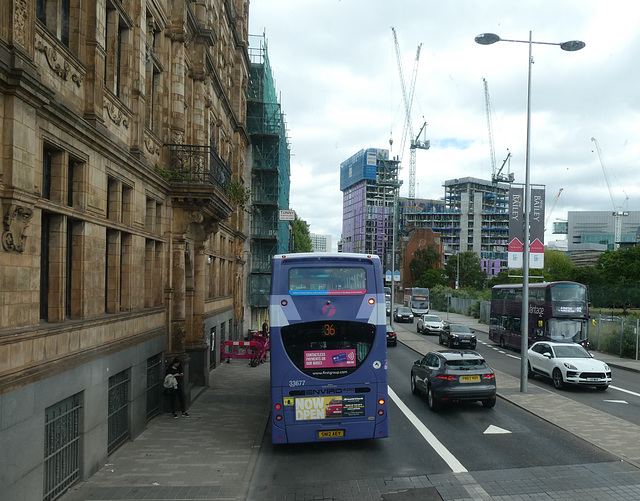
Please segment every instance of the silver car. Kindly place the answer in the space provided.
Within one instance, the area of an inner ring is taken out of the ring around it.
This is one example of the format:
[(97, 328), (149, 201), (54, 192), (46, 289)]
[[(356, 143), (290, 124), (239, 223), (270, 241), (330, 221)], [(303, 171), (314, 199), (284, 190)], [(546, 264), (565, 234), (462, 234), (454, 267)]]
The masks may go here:
[(431, 314), (424, 314), (426, 315), (421, 315), (418, 319), (416, 328), (418, 333), (427, 334), (439, 335), (443, 331), (444, 325), (443, 321), (437, 315)]

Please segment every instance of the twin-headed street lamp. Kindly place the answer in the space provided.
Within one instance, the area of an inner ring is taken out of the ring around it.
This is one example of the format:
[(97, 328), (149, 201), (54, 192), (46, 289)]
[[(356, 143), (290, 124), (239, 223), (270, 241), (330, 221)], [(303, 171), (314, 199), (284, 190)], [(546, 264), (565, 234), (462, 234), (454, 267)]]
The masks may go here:
[(523, 259), (523, 282), (521, 328), (521, 357), (520, 392), (527, 392), (528, 334), (529, 286), (529, 280), (530, 214), (531, 205), (530, 174), (530, 127), (531, 105), (531, 79), (532, 57), (532, 44), (557, 45), (563, 50), (571, 52), (580, 50), (585, 47), (585, 43), (577, 40), (569, 41), (561, 43), (539, 42), (532, 41), (532, 32), (529, 31), (529, 41), (504, 39), (493, 33), (484, 33), (475, 37), (475, 42), (482, 45), (490, 45), (500, 41), (509, 42), (528, 43), (529, 47), (527, 100), (527, 124), (525, 170), (525, 197)]

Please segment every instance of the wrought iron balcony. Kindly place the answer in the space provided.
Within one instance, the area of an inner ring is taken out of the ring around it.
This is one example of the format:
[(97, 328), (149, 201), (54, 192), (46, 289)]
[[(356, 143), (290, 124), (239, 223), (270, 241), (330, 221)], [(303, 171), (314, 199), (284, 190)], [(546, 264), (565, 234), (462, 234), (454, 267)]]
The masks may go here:
[(225, 190), (231, 181), (232, 171), (229, 163), (225, 163), (219, 156), (213, 146), (207, 146), (180, 144), (167, 144), (170, 150), (169, 169), (163, 173), (168, 180), (173, 183), (204, 184), (214, 184)]

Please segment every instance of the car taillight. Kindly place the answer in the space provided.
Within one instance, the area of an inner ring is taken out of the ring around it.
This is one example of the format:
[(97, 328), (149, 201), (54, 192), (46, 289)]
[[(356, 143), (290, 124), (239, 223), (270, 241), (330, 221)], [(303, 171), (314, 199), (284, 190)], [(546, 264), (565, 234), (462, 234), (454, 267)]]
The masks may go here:
[(455, 380), (456, 378), (456, 376), (448, 375), (438, 375), (437, 377), (438, 379), (449, 380)]
[(486, 379), (491, 379), (495, 377), (495, 374), (493, 373), (487, 373), (489, 374), (485, 374), (482, 376)]

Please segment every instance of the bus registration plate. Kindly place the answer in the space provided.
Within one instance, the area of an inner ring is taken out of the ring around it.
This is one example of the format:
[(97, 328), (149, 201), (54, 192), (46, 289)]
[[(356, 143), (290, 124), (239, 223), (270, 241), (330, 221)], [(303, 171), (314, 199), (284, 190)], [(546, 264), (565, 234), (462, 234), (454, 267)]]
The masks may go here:
[(460, 376), (460, 382), (464, 383), (465, 382), (476, 382), (480, 381), (480, 376), (478, 375), (470, 375), (468, 376)]
[(318, 431), (318, 438), (329, 438), (340, 437), (344, 437), (344, 430), (320, 430), (322, 431)]

